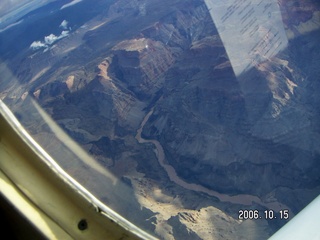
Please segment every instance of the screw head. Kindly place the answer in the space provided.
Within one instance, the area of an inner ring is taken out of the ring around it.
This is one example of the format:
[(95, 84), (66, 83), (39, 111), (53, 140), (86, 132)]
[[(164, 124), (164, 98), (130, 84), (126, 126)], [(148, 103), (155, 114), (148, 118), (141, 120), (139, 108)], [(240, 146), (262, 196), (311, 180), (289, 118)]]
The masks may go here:
[(78, 229), (82, 231), (88, 228), (88, 224), (86, 220), (85, 219), (81, 219), (78, 224)]

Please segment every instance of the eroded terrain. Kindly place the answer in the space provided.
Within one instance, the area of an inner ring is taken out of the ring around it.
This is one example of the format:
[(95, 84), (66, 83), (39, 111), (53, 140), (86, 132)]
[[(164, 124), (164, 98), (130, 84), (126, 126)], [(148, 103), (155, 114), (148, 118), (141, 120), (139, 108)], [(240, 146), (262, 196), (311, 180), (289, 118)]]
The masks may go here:
[[(94, 157), (99, 166), (107, 169), (116, 177), (106, 184), (99, 174), (95, 176), (85, 176), (87, 166), (70, 162), (66, 159), (59, 160), (69, 173), (85, 185), (93, 189), (105, 203), (138, 225), (164, 239), (265, 239), (284, 224), (286, 220), (238, 220), (239, 209), (275, 210), (288, 209), (292, 218), (320, 192), (320, 156), (319, 95), (317, 91), (320, 73), (318, 66), (320, 59), (319, 5), (309, 1), (280, 1), (285, 27), (290, 41), (287, 49), (238, 78), (234, 76), (226, 51), (203, 1), (120, 0), (116, 1), (95, 1), (95, 8), (91, 8), (83, 21), (72, 15), (71, 10), (53, 10), (48, 20), (56, 18), (56, 25), (52, 24), (50, 29), (43, 30), (40, 26), (33, 38), (29, 36), (16, 50), (9, 42), (19, 36), (19, 27), (27, 28), (41, 21), (34, 13), (23, 23), (1, 34), (4, 43), (1, 48), (3, 59), (15, 77), (7, 76), (0, 84), (1, 98), (16, 111), (30, 132), (47, 148), (57, 149), (57, 143), (47, 137), (47, 128), (37, 122), (33, 122), (30, 116), (23, 118), (20, 113), (28, 104), (28, 99), (35, 99), (69, 135)], [(34, 49), (29, 46), (55, 30), (60, 32), (59, 23), (67, 19), (70, 27), (68, 35), (51, 45)], [(75, 6), (79, 12), (89, 8), (84, 0)]]

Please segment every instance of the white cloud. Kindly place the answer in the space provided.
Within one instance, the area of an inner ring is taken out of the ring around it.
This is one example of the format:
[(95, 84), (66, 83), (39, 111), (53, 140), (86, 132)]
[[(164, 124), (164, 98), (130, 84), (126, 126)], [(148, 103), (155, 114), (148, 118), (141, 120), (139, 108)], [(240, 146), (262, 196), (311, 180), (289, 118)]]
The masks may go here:
[(30, 45), (30, 49), (31, 48), (35, 50), (45, 47), (46, 47), (48, 46), (40, 41), (35, 41)]
[(58, 38), (56, 35), (52, 34), (51, 34), (47, 36), (45, 36), (44, 40), (45, 44), (50, 45), (52, 45), (56, 40), (57, 42)]
[(64, 29), (68, 29), (68, 22), (69, 21), (63, 20), (59, 27)]
[[(30, 46), (31, 49), (36, 50), (41, 48), (45, 48), (44, 52), (45, 51), (47, 51), (50, 47), (52, 45), (57, 41), (68, 36), (69, 34), (69, 30), (63, 30), (58, 37), (54, 34), (51, 34), (47, 36), (44, 37), (44, 41), (34, 41)], [(65, 20), (63, 20), (59, 27), (63, 27), (61, 28), (66, 29), (68, 28), (68, 22)]]
[(68, 36), (69, 32), (70, 31), (64, 30), (66, 31), (62, 31), (61, 34), (58, 39), (60, 39)]
[(63, 5), (60, 9), (61, 10), (68, 7), (72, 6), (82, 1), (83, 0), (73, 0), (73, 1), (67, 4)]
[(60, 35), (59, 36), (53, 35), (55, 34), (51, 34), (49, 35), (44, 37), (44, 42), (38, 41), (34, 41), (29, 47), (35, 50), (36, 50), (40, 48), (48, 48), (58, 40), (67, 37), (69, 35), (69, 31), (62, 31)]

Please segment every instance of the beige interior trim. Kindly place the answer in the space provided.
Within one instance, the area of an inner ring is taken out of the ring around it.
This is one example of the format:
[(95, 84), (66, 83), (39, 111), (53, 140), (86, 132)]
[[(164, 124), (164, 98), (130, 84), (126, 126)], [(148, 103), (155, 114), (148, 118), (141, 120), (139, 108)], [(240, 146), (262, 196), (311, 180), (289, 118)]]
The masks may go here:
[[(64, 240), (72, 239), (70, 235), (68, 234), (54, 222), (45, 214), (41, 211), (27, 198), (25, 196), (5, 174), (0, 170), (0, 184), (1, 194), (5, 197), (7, 201), (11, 203), (19, 214), (22, 217), (26, 219), (32, 224), (34, 228), (44, 236), (45, 236), (49, 239), (66, 239)], [(2, 147), (0, 150), (2, 156)]]
[(56, 169), (49, 167), (45, 159), (45, 154), (41, 155), (41, 151), (35, 151), (34, 146), (30, 146), (30, 141), (24, 138), (17, 128), (19, 128), (19, 124), (15, 118), (9, 115), (4, 104), (0, 101), (0, 146), (0, 186), (1, 194), (12, 203), (15, 207), (25, 217), (43, 234), (49, 239), (155, 239), (151, 236), (120, 217), (118, 219), (116, 213), (100, 204), (98, 206), (99, 201), (89, 201), (95, 197), (88, 198), (88, 193), (70, 183), (69, 179), (57, 173)]

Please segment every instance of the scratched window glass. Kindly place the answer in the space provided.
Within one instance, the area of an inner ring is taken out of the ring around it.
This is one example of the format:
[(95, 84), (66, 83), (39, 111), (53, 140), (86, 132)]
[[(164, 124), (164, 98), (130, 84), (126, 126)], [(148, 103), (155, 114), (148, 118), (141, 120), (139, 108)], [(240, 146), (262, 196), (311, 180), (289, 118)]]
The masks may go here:
[(320, 61), (320, 3), (316, 0), (76, 0), (51, 1), (47, 0), (5, 1), (0, 2), (0, 98), (11, 110), (30, 134), (55, 160), (69, 174), (105, 204), (142, 229), (161, 239), (268, 239), (320, 194)]

